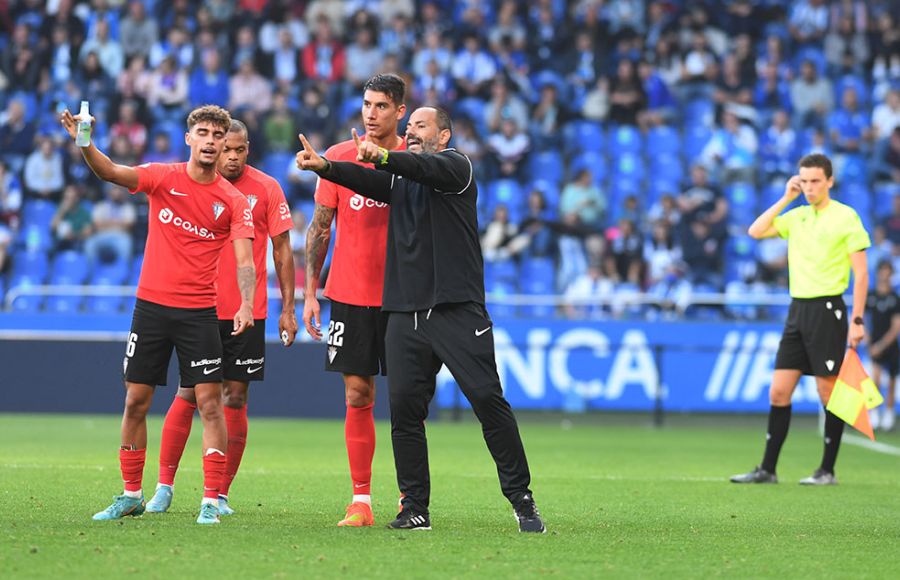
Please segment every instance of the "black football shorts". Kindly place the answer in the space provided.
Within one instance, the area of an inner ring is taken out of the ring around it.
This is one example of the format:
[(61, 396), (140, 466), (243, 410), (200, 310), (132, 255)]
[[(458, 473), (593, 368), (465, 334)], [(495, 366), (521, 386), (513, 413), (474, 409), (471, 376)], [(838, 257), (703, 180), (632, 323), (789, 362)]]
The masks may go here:
[(265, 319), (255, 319), (253, 326), (236, 336), (231, 335), (234, 327), (233, 320), (219, 320), (219, 332), (223, 348), (223, 379), (243, 382), (260, 381), (264, 379), (265, 351)]
[(388, 314), (382, 312), (381, 307), (370, 307), (358, 306), (332, 301), (330, 318), (326, 341), (327, 345), (325, 367), (327, 371), (364, 376), (386, 375), (385, 344), (384, 340)]

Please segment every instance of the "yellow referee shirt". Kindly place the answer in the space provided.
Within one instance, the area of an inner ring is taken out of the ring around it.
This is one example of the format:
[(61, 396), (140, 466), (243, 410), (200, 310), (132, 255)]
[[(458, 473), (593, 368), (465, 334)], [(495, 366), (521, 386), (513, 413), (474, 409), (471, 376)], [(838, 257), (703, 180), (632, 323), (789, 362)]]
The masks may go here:
[(822, 211), (816, 211), (811, 205), (803, 205), (775, 218), (774, 225), (780, 236), (788, 240), (789, 291), (792, 298), (810, 298), (841, 295), (848, 289), (850, 273), (850, 254), (866, 249), (871, 245), (869, 237), (854, 209), (832, 199)]

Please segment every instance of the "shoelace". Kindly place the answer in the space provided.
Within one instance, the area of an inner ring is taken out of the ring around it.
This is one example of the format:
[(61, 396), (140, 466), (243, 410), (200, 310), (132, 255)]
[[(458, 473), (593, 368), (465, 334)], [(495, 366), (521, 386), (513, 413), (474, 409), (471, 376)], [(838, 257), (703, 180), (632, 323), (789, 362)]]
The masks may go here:
[(521, 518), (528, 519), (532, 519), (538, 515), (538, 512), (535, 503), (532, 501), (526, 501), (521, 503), (517, 506), (516, 511), (517, 515)]

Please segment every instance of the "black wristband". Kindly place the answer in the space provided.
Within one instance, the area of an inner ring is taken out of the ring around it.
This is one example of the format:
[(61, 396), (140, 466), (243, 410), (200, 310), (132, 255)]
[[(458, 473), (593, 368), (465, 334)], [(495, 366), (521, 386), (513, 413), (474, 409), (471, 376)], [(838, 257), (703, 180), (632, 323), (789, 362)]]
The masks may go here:
[(852, 322), (857, 325), (863, 325), (864, 323), (864, 321), (862, 317), (858, 316), (854, 318), (853, 318)]
[(322, 176), (326, 175), (331, 169), (332, 167), (331, 161), (326, 158), (323, 158), (325, 162), (325, 166), (319, 170), (314, 171), (317, 175)]

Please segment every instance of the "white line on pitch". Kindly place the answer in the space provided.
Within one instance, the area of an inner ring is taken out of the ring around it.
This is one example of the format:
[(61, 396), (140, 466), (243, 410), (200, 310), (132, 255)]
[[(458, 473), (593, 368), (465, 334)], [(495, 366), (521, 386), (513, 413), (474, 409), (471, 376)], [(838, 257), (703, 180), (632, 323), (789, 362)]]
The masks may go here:
[(869, 440), (868, 438), (863, 438), (852, 434), (844, 435), (843, 441), (855, 445), (881, 453), (897, 456), (900, 456), (900, 448), (882, 442)]

